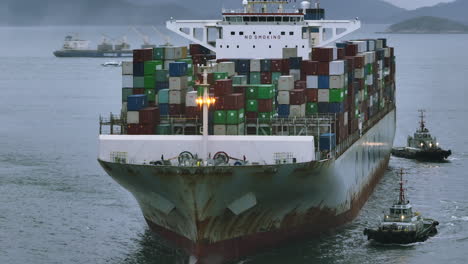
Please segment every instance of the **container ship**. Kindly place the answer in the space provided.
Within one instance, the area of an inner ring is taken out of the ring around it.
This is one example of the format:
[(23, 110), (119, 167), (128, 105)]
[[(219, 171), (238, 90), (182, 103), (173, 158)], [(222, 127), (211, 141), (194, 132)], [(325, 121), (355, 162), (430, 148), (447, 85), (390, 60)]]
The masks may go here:
[(305, 0), (297, 10), (284, 9), (288, 1), (243, 1), (241, 10), (223, 10), (221, 20), (171, 20), (166, 23), (167, 28), (192, 42), (189, 47), (159, 46), (153, 49), (134, 50), (133, 61), (122, 63), (122, 109), (120, 114), (100, 118), (99, 154), (98, 161), (108, 174), (135, 197), (151, 230), (175, 247), (183, 249), (200, 263), (219, 263), (244, 257), (289, 241), (313, 237), (326, 230), (335, 228), (354, 219), (373, 191), (387, 168), (394, 139), (396, 123), (395, 92), (395, 62), (394, 49), (388, 46), (386, 39), (339, 40), (360, 28), (360, 20), (325, 20), (325, 10)]
[(62, 49), (54, 51), (54, 55), (57, 57), (116, 57), (133, 57), (133, 50), (130, 49), (130, 46), (125, 39), (121, 41), (121, 43), (114, 45), (108, 42), (106, 38), (103, 39), (102, 43), (98, 45), (97, 49), (91, 49), (89, 46), (90, 42), (87, 40), (83, 40), (74, 36), (66, 36), (64, 42)]

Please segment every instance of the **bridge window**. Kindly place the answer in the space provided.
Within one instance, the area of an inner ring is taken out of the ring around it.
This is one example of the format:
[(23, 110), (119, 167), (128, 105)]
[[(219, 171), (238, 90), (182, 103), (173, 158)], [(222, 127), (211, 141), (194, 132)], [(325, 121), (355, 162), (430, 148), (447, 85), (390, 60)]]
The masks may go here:
[(275, 18), (275, 22), (281, 22), (282, 21), (282, 17), (278, 16), (276, 17)]
[(244, 16), (243, 19), (244, 22), (250, 22), (250, 17), (246, 16)]
[(233, 31), (232, 30), (231, 35), (235, 35), (235, 32)]
[(285, 32), (281, 32), (281, 35), (285, 35)]
[(289, 32), (289, 35), (292, 35), (290, 36), (294, 35), (294, 32)]
[(290, 17), (283, 17), (283, 22), (289, 22), (290, 21)]
[(268, 17), (267, 20), (269, 22), (274, 22), (274, 17)]
[(256, 35), (256, 32), (253, 32), (253, 35)]
[(271, 45), (269, 45), (269, 48), (271, 48)]
[(267, 20), (267, 18), (263, 16), (261, 17), (259, 17), (259, 22), (266, 22)]
[(258, 22), (258, 17), (251, 17), (250, 20), (251, 18), (251, 22)]
[(256, 47), (254, 44), (253, 46), (254, 50)]
[(237, 48), (239, 48), (239, 45), (237, 45)]
[(271, 33), (273, 32), (269, 32), (269, 35), (273, 34)]
[(226, 48), (229, 48), (229, 45), (227, 45)]
[(244, 32), (240, 31), (242, 32), (239, 32), (239, 35), (242, 35), (240, 36), (244, 35)]

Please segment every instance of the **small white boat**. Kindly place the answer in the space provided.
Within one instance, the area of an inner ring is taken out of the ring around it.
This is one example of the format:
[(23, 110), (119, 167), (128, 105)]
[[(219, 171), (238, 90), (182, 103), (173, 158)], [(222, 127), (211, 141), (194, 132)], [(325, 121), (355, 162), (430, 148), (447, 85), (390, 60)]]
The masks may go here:
[(110, 67), (108, 66), (116, 67), (120, 67), (122, 66), (122, 62), (112, 61), (108, 61), (110, 62), (106, 62), (102, 64), (101, 65), (105, 67)]

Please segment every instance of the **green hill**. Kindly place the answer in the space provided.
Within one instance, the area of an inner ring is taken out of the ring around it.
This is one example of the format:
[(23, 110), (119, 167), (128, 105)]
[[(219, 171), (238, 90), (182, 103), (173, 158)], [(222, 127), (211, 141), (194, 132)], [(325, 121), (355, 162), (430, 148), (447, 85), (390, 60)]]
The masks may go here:
[(409, 19), (396, 24), (390, 26), (386, 31), (388, 33), (414, 33), (423, 34), (446, 33), (468, 33), (468, 26), (465, 25), (458, 22), (443, 18), (428, 16), (422, 16), (415, 18)]

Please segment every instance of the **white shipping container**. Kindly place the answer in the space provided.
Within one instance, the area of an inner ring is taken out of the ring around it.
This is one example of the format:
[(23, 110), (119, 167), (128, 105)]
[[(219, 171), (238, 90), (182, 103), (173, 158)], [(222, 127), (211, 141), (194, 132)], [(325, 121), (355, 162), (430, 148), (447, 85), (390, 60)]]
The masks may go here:
[(133, 76), (131, 75), (122, 75), (122, 88), (133, 88)]
[(338, 60), (340, 61), (334, 61), (330, 62), (329, 67), (329, 75), (343, 75), (345, 72), (345, 62), (342, 60)]
[(258, 59), (252, 59), (250, 62), (250, 72), (260, 72), (261, 70), (261, 61)]
[(363, 53), (367, 51), (367, 42), (365, 41), (351, 41), (351, 43), (359, 45), (358, 46), (358, 53)]
[(390, 58), (391, 52), (390, 53), (390, 48), (388, 47), (386, 48), (384, 48), (384, 54), (386, 58)]
[(369, 106), (370, 107), (371, 107), (375, 104), (372, 103), (374, 103), (373, 99), (373, 95), (370, 95)]
[(300, 69), (290, 69), (290, 70), (289, 74), (294, 77), (295, 82), (296, 81), (300, 80), (301, 76), (301, 72)]
[(226, 125), (214, 125), (214, 135), (226, 135)]
[(122, 75), (133, 75), (133, 62), (131, 61), (122, 61)]
[(377, 49), (381, 49), (384, 48), (383, 45), (383, 40), (381, 39), (377, 39), (376, 46)]
[(329, 102), (329, 89), (318, 89), (318, 102)]
[(357, 79), (364, 79), (365, 77), (365, 72), (364, 68), (357, 68), (355, 69), (355, 73), (354, 77)]
[(165, 60), (164, 63), (164, 69), (169, 70), (169, 65), (174, 62), (176, 61), (174, 60)]
[(226, 125), (226, 135), (235, 135), (233, 136), (240, 135), (244, 135), (244, 124), (241, 124), (237, 125)]
[(229, 76), (233, 76), (236, 75), (235, 68), (235, 63), (233, 62), (222, 62), (218, 64), (218, 71), (221, 72), (227, 72)]
[(330, 89), (343, 89), (345, 86), (345, 75), (331, 75), (330, 78)]
[(126, 114), (128, 110), (128, 103), (127, 102), (123, 102), (122, 105), (122, 107), (121, 112)]
[(127, 124), (138, 124), (139, 122), (139, 112), (137, 111), (128, 111), (127, 114)]
[(344, 126), (347, 126), (348, 124), (348, 112), (345, 112), (344, 115)]
[(169, 104), (184, 104), (185, 102), (186, 95), (184, 94), (187, 93), (183, 90), (170, 90), (169, 93)]
[(290, 113), (289, 117), (305, 117), (306, 111), (306, 104), (301, 104), (303, 105), (290, 105)]
[(293, 57), (298, 57), (298, 53), (297, 48), (283, 48), (282, 54), (284, 59), (287, 59)]
[(169, 80), (169, 90), (184, 90), (188, 88), (188, 78), (187, 76), (184, 76), (180, 77), (170, 77)]
[(278, 104), (289, 104), (290, 102), (290, 92), (288, 91), (278, 91), (278, 95), (277, 100), (278, 98)]
[(306, 78), (306, 87), (310, 89), (317, 89), (318, 87), (318, 76), (314, 75), (307, 75)]
[(368, 40), (368, 51), (375, 51), (376, 47), (376, 41), (374, 40)]
[(290, 75), (288, 76), (280, 76), (278, 82), (278, 90), (290, 90), (294, 89), (294, 77)]
[(373, 85), (373, 75), (367, 75), (365, 82), (366, 85)]
[(198, 98), (197, 91), (191, 91), (186, 94), (186, 100), (185, 100), (187, 108), (188, 107), (195, 107), (197, 106), (196, 99)]

